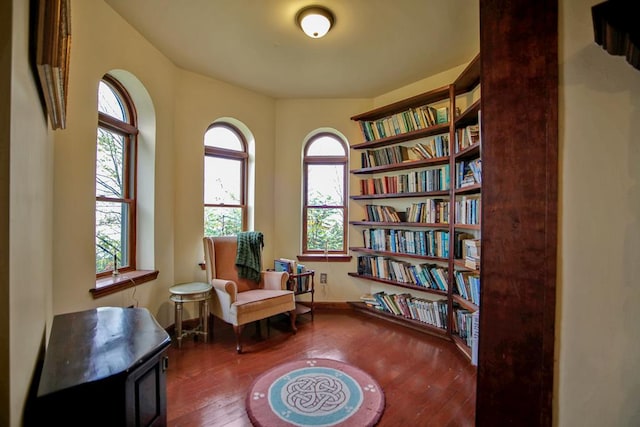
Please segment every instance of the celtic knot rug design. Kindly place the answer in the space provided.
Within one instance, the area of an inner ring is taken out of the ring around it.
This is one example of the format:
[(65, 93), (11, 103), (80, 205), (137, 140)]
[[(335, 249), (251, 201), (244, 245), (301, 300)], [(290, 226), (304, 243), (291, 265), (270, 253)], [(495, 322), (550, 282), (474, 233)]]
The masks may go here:
[(384, 393), (375, 380), (362, 370), (345, 363), (329, 359), (306, 359), (282, 364), (264, 373), (254, 381), (246, 400), (247, 412), (254, 426), (270, 427), (285, 426), (374, 426), (384, 411)]

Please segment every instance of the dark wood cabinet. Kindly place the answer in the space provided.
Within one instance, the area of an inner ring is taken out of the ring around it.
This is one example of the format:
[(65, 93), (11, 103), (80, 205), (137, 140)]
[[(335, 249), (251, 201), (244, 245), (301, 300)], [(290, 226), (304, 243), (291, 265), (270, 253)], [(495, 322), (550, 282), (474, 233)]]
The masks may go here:
[(166, 351), (170, 343), (170, 337), (145, 308), (136, 308), (103, 307), (86, 311), (55, 316), (38, 390), (37, 417), (41, 425), (94, 426), (166, 426), (166, 370), (168, 366)]

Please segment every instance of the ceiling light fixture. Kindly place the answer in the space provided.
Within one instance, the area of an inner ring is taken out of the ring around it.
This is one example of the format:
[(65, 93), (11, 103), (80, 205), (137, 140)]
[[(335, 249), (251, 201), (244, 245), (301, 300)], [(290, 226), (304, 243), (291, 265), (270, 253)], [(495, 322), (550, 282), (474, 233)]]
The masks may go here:
[(296, 16), (296, 20), (301, 29), (311, 38), (322, 38), (331, 29), (335, 19), (333, 14), (329, 9), (319, 6), (309, 6), (300, 10)]

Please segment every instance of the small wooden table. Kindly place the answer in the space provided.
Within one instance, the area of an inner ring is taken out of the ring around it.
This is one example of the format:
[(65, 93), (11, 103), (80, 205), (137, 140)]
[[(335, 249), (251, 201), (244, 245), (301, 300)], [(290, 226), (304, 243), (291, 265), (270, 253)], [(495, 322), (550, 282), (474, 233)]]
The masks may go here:
[[(169, 290), (171, 294), (170, 298), (175, 304), (175, 319), (176, 337), (179, 349), (181, 347), (182, 339), (189, 335), (202, 335), (204, 338), (204, 342), (208, 342), (208, 326), (209, 300), (211, 296), (212, 285), (201, 282), (193, 282), (189, 283), (185, 283), (172, 286)], [(187, 330), (183, 330), (182, 324), (183, 320), (183, 302), (197, 302), (199, 305), (199, 318), (198, 325), (193, 329)]]
[(311, 294), (310, 306), (305, 304), (307, 303), (296, 300), (296, 314), (299, 315), (310, 313), (313, 322), (314, 310), (314, 295), (315, 291), (314, 286), (314, 282), (315, 270), (308, 270), (304, 272), (296, 274), (290, 274), (289, 277), (287, 286), (289, 290), (293, 291), (296, 296), (309, 293)]
[(85, 311), (54, 316), (51, 333), (37, 392), (37, 425), (136, 426), (166, 426), (166, 370), (168, 366), (166, 350), (170, 343), (170, 337), (146, 308), (103, 307)]

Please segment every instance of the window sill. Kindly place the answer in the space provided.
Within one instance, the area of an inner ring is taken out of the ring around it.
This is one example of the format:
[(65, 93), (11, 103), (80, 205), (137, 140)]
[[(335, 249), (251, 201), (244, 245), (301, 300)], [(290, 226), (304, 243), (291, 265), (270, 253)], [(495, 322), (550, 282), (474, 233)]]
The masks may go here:
[(117, 276), (109, 276), (97, 279), (95, 288), (89, 289), (94, 299), (95, 299), (109, 295), (138, 285), (155, 280), (159, 274), (159, 270), (134, 270), (121, 273)]
[(319, 254), (307, 254), (297, 255), (298, 261), (317, 262), (350, 262), (352, 258), (352, 255), (340, 254), (332, 254), (326, 255), (321, 253)]

